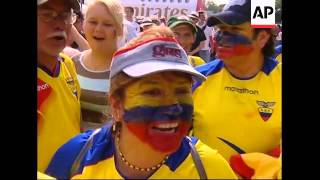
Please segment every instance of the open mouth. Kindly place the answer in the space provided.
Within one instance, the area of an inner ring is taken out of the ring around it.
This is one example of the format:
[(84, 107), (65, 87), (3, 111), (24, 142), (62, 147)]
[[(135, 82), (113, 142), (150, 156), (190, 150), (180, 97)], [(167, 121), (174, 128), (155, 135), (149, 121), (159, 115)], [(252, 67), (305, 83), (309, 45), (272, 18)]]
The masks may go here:
[(162, 123), (156, 124), (152, 126), (152, 130), (157, 131), (155, 132), (166, 133), (175, 133), (177, 131), (179, 124), (178, 122), (174, 122), (170, 123)]
[(55, 36), (52, 38), (58, 41), (64, 40), (66, 39), (62, 36)]
[(100, 37), (92, 36), (94, 37), (92, 38), (98, 41), (102, 41), (106, 39), (102, 37)]

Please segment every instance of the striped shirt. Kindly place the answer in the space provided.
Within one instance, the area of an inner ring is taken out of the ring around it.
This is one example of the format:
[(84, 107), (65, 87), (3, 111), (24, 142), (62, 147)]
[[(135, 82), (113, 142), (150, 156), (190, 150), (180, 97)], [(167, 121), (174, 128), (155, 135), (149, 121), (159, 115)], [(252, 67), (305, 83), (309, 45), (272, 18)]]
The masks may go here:
[(84, 53), (82, 53), (73, 57), (72, 58), (75, 64), (78, 79), (80, 84), (81, 90), (81, 95), (80, 99), (81, 103), (82, 125), (83, 130), (99, 128), (99, 127), (110, 119), (108, 100), (109, 84), (109, 76), (110, 70), (101, 71), (97, 71), (89, 70), (83, 63), (83, 57)]

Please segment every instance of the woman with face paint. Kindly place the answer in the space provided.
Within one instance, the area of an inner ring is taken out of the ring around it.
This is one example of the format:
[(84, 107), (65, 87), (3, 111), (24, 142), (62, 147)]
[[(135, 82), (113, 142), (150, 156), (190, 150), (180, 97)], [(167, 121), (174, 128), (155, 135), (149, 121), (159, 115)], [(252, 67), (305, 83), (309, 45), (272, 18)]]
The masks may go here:
[(258, 178), (269, 179), (279, 178), (281, 170), (281, 160), (279, 157), (281, 153), (281, 100), (281, 64), (273, 58), (274, 45), (274, 41), (271, 29), (252, 28), (250, 22), (251, 18), (251, 5), (250, 0), (230, 0), (222, 12), (216, 14), (208, 19), (208, 25), (214, 25), (217, 29), (214, 40), (214, 45), (217, 59), (196, 69), (207, 77), (207, 82), (196, 82), (193, 87), (194, 93), (195, 111), (194, 115), (193, 134), (211, 147), (216, 148), (229, 162), (236, 173), (240, 176), (246, 179), (254, 179)]
[(110, 66), (113, 53), (118, 49), (117, 43), (121, 39), (123, 32), (123, 19), (124, 11), (121, 3), (117, 0), (92, 0), (88, 5), (83, 24), (84, 33), (89, 44), (90, 48), (73, 57), (72, 58), (75, 64), (81, 88), (81, 97), (80, 95), (82, 119), (81, 125), (83, 130), (98, 128), (100, 127), (111, 118), (109, 110), (109, 104), (107, 100), (109, 88), (109, 80)]
[(231, 168), (218, 152), (210, 148), (195, 138), (186, 137), (192, 125), (193, 103), (191, 89), (193, 79), (204, 80), (204, 76), (194, 70), (189, 63), (187, 54), (174, 38), (173, 32), (167, 27), (156, 26), (140, 34), (140, 35), (114, 54), (110, 74), (111, 83), (110, 88), (110, 97), (111, 111), (114, 118), (113, 124), (108, 124), (95, 131), (88, 131), (74, 138), (59, 149), (46, 172), (50, 175), (60, 178), (112, 179), (164, 179), (168, 178), (175, 179), (197, 179), (201, 178), (220, 179), (232, 179), (236, 178)]

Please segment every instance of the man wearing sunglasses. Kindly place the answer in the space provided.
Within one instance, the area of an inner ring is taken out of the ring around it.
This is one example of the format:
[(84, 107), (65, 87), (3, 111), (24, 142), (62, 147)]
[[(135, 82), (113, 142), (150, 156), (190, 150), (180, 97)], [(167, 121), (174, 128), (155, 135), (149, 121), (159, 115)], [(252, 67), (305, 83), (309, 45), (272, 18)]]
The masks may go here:
[(37, 110), (37, 120), (38, 132), (37, 136), (38, 154), (37, 162), (38, 166), (38, 171), (44, 172), (49, 162), (57, 149), (68, 140), (80, 132), (80, 105), (79, 100), (80, 92), (80, 88), (73, 63), (69, 57), (61, 53), (65, 47), (67, 42), (67, 37), (70, 33), (71, 28), (76, 19), (75, 11), (81, 9), (77, 0), (38, 0), (37, 17), (37, 61), (38, 65), (37, 70), (37, 93), (38, 97)]

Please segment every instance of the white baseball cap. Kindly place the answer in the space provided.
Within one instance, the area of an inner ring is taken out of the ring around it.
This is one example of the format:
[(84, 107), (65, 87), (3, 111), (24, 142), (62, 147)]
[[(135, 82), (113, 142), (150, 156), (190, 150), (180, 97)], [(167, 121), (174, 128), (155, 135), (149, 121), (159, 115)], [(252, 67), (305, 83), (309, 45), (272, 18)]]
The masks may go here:
[(182, 47), (178, 43), (175, 39), (166, 37), (161, 37), (159, 38), (155, 38), (128, 48), (117, 51), (113, 56), (111, 65), (110, 70), (110, 79), (119, 73), (123, 72), (129, 76), (136, 78), (155, 73), (159, 72), (170, 71), (184, 72), (201, 81), (205, 80), (206, 77), (194, 69), (190, 63), (189, 64), (188, 56)]

